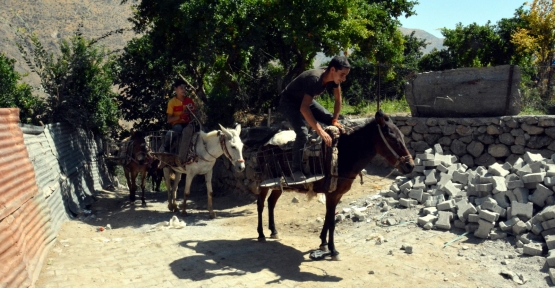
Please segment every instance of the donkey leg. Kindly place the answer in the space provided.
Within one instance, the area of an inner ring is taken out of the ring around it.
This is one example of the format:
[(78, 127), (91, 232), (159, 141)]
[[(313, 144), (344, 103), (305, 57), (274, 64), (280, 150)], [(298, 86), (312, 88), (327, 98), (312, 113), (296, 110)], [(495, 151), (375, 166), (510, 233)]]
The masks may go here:
[(124, 167), (124, 173), (129, 191), (130, 195), (129, 196), (130, 202), (134, 202), (135, 200), (135, 196), (134, 192), (132, 188), (133, 188), (131, 180), (131, 176), (132, 177), (130, 169), (126, 167)]
[(266, 242), (266, 240), (265, 236), (263, 232), (263, 227), (262, 222), (263, 222), (262, 218), (264, 207), (264, 203), (267, 195), (269, 191), (269, 188), (261, 188), (258, 197), (257, 202), (258, 222), (257, 230), (259, 235), (258, 240), (260, 242)]
[[(324, 224), (321, 232), (319, 237), (321, 241), (319, 248), (320, 249), (318, 250), (327, 251), (328, 247), (327, 236), (329, 229), (329, 223), (327, 220), (327, 218), (325, 218)], [(328, 203), (329, 202), (327, 198), (328, 194), (326, 192), (326, 203)], [(327, 206), (326, 208), (326, 217), (327, 215)], [(335, 221), (335, 219), (332, 220)]]
[(206, 185), (207, 189), (207, 208), (209, 212), (209, 218), (213, 220), (216, 216), (214, 211), (213, 210), (212, 200), (213, 194), (213, 190), (211, 180), (212, 180), (213, 170), (210, 170), (205, 176)]
[(147, 173), (146, 168), (140, 173), (141, 177), (141, 183), (142, 196), (141, 198), (143, 207), (144, 206), (146, 206), (145, 195), (145, 185), (146, 175)]
[(335, 219), (335, 213), (336, 207), (343, 194), (338, 193), (336, 191), (326, 199), (326, 211), (325, 222), (329, 230), (329, 241), (328, 246), (329, 250), (332, 260), (339, 260), (339, 252), (335, 248), (334, 241)]
[(275, 227), (274, 216), (274, 210), (277, 202), (283, 191), (275, 189), (277, 190), (272, 190), (271, 193), (270, 197), (268, 199), (269, 230), (270, 229), (272, 233), (271, 233), (270, 237), (274, 239), (279, 239), (278, 232)]
[(177, 212), (179, 211), (179, 208), (177, 202), (178, 202), (177, 197), (177, 193), (179, 185), (180, 180), (181, 182), (182, 173), (176, 172), (174, 170), (175, 177), (174, 181), (172, 185), (172, 206), (174, 210), (172, 211)]
[(165, 177), (167, 193), (168, 193), (168, 209), (172, 212), (177, 211), (177, 205), (175, 205), (175, 196), (174, 198), (175, 192), (172, 190), (174, 189), (170, 175), (171, 171), (169, 166), (166, 166), (163, 170)]
[(136, 196), (137, 186), (136, 180), (138, 173), (139, 172), (133, 171), (131, 173), (131, 186), (130, 201), (133, 202), (136, 200)]
[(187, 197), (190, 195), (190, 189), (192, 181), (194, 177), (195, 176), (191, 174), (187, 174), (185, 182), (184, 196), (182, 206), (182, 213), (185, 217), (187, 215), (186, 208)]

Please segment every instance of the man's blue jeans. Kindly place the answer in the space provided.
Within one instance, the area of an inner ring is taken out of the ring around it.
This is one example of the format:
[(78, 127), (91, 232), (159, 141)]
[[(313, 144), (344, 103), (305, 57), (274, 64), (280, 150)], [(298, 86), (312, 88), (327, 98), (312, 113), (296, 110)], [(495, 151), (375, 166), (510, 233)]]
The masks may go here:
[(185, 127), (187, 127), (188, 123), (184, 124), (177, 124), (173, 125), (171, 130), (167, 131), (164, 142), (164, 152), (171, 153), (170, 149), (173, 144), (177, 142), (182, 132)]

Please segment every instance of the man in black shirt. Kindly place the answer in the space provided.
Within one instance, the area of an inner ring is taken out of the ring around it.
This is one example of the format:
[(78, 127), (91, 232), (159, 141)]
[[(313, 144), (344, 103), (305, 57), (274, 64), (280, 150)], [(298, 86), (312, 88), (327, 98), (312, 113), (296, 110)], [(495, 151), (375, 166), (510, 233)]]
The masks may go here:
[[(280, 109), (293, 128), (296, 134), (296, 138), (293, 147), (292, 163), (293, 177), (295, 182), (305, 181), (306, 177), (303, 173), (301, 169), (302, 150), (308, 139), (308, 130), (303, 120), (307, 122), (322, 139), (326, 145), (331, 146), (331, 137), (326, 133), (318, 122), (328, 125), (342, 126), (338, 122), (342, 101), (340, 83), (346, 80), (346, 77), (350, 71), (350, 65), (345, 56), (335, 56), (330, 62), (326, 69), (320, 68), (309, 70), (302, 73), (291, 82), (286, 87), (281, 94), (280, 105)], [(333, 115), (313, 99), (316, 96), (321, 94), (329, 88), (333, 88), (333, 92), (335, 100)]]

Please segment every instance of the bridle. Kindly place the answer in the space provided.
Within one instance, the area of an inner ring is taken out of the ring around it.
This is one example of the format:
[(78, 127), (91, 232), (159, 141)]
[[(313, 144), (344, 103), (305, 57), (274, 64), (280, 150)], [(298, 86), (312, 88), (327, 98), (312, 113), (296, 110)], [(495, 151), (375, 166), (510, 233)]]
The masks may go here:
[[(223, 131), (218, 130), (219, 143), (224, 155), (228, 159), (233, 163), (233, 160), (227, 146), (225, 139), (225, 134), (221, 132)], [(203, 139), (203, 145), (205, 150), (210, 156), (214, 158), (214, 160), (212, 161), (214, 161), (219, 157), (216, 157), (209, 152), (206, 146), (206, 141), (205, 143)], [(244, 162), (244, 160), (240, 159), (236, 160), (239, 162)], [(213, 162), (211, 161), (205, 160), (205, 161), (209, 162)]]
[(377, 123), (379, 133), (383, 141), (386, 145), (392, 154), (393, 154), (397, 161), (396, 162), (394, 165), (395, 169), (396, 168), (401, 164), (404, 164), (410, 162), (411, 159), (412, 161), (412, 157), (410, 154), (403, 156), (399, 156), (390, 145), (387, 140), (386, 140), (379, 123)]
[[(146, 165), (144, 164), (140, 164), (138, 160), (137, 162), (137, 155), (144, 154), (144, 160), (146, 161), (148, 157), (149, 153), (141, 150), (140, 152), (136, 153), (133, 151), (130, 153), (126, 153), (128, 159), (134, 162), (139, 165)], [(134, 140), (130, 140), (128, 145), (132, 147), (134, 147)], [(142, 146), (146, 146), (146, 143), (144, 143), (140, 145)], [(130, 154), (132, 155), (129, 155)]]

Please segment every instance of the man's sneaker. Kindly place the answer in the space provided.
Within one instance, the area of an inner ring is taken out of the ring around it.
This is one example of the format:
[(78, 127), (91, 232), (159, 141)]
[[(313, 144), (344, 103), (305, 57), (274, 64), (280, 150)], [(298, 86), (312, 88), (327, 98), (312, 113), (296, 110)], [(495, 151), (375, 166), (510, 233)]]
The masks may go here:
[(306, 181), (307, 179), (303, 172), (299, 171), (294, 171), (292, 175), (293, 178), (295, 182), (299, 182)]

